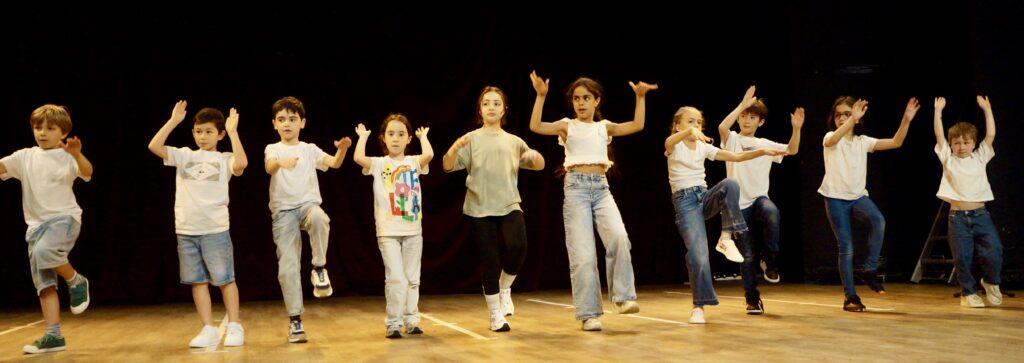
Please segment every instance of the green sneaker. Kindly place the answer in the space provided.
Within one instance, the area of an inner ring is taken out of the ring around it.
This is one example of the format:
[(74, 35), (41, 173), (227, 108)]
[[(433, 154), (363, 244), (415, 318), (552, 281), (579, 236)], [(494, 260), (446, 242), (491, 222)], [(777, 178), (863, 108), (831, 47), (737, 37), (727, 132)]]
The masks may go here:
[(78, 285), (69, 288), (71, 311), (74, 314), (80, 314), (88, 308), (90, 302), (89, 289), (89, 280), (83, 275), (79, 275), (82, 281)]
[(24, 346), (23, 351), (28, 354), (32, 354), (63, 351), (66, 349), (64, 338), (58, 338), (48, 334), (44, 334), (40, 339), (36, 340), (33, 344)]

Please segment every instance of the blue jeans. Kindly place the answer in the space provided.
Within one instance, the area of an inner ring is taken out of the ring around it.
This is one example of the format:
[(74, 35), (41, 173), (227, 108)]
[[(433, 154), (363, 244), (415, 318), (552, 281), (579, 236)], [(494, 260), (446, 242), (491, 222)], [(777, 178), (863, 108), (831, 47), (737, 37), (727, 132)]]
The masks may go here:
[(177, 234), (180, 282), (187, 285), (205, 283), (210, 283), (215, 286), (222, 286), (234, 281), (233, 247), (229, 231), (205, 235), (187, 235)]
[(838, 244), (838, 262), (840, 274), (846, 296), (856, 295), (854, 284), (853, 257), (853, 240), (851, 228), (851, 217), (869, 224), (870, 230), (867, 241), (869, 252), (863, 266), (865, 270), (876, 271), (885, 233), (885, 218), (870, 198), (864, 196), (854, 200), (844, 200), (825, 197), (825, 205), (827, 214)]
[(422, 234), (411, 236), (378, 236), (378, 243), (385, 269), (386, 316), (385, 327), (400, 327), (403, 323), (407, 327), (418, 326), (421, 318), (418, 309), (421, 263), (423, 240)]
[[(751, 206), (742, 210), (744, 220), (759, 224), (761, 228), (763, 242), (765, 247), (762, 251), (762, 257), (769, 266), (773, 266), (779, 249), (778, 245), (780, 225), (780, 217), (778, 207), (768, 198), (763, 196), (757, 198)], [(754, 244), (756, 240), (752, 233), (743, 233), (736, 242), (738, 248), (744, 259), (741, 265), (741, 274), (745, 291), (749, 292), (756, 291), (757, 282), (755, 274), (757, 266)]]
[(71, 216), (59, 216), (47, 220), (37, 227), (30, 229), (26, 232), (26, 239), (28, 246), (28, 253), (31, 276), (38, 295), (45, 289), (51, 286), (57, 287), (57, 273), (52, 269), (69, 263), (68, 255), (75, 244), (80, 232), (81, 224)]
[(708, 241), (705, 224), (705, 220), (721, 213), (723, 230), (733, 232), (742, 232), (748, 230), (738, 205), (739, 187), (735, 180), (725, 179), (709, 189), (699, 186), (677, 190), (672, 196), (676, 214), (676, 225), (687, 249), (686, 262), (695, 306), (717, 305), (718, 301), (713, 288), (708, 252)]
[(1001, 281), (1002, 253), (1003, 248), (996, 228), (988, 211), (983, 207), (974, 210), (966, 211), (950, 211), (948, 221), (948, 231), (950, 248), (953, 253), (957, 277), (963, 294), (969, 295), (977, 292), (976, 280), (972, 272), (972, 265), (975, 248), (983, 270), (985, 283), (999, 285)]
[(273, 221), (272, 225), (274, 241), (277, 247), (278, 267), (278, 277), (287, 311), (290, 316), (300, 315), (304, 311), (299, 259), (301, 255), (302, 245), (300, 230), (308, 231), (311, 248), (312, 262), (313, 266), (324, 266), (326, 262), (326, 252), (328, 245), (329, 223), (330, 219), (318, 204), (308, 203), (294, 209), (274, 212), (272, 216)]
[(568, 172), (564, 180), (564, 194), (563, 215), (573, 297), (576, 320), (584, 320), (597, 317), (603, 314), (601, 291), (596, 252), (595, 225), (606, 250), (606, 270), (609, 293), (613, 302), (619, 302), (636, 300), (633, 271), (630, 252), (630, 242), (619, 211), (612, 195), (605, 175)]

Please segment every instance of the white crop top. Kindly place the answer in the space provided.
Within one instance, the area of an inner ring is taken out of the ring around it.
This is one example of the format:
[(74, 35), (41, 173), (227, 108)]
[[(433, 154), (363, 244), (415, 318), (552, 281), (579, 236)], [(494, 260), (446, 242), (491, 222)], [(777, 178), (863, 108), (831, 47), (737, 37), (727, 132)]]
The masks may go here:
[(567, 168), (576, 165), (594, 164), (603, 165), (607, 169), (613, 165), (608, 156), (607, 146), (611, 141), (612, 137), (608, 135), (607, 126), (610, 121), (606, 120), (589, 123), (573, 119), (564, 118), (560, 120), (568, 123), (566, 139), (559, 138), (559, 144), (565, 148), (565, 159), (563, 166)]

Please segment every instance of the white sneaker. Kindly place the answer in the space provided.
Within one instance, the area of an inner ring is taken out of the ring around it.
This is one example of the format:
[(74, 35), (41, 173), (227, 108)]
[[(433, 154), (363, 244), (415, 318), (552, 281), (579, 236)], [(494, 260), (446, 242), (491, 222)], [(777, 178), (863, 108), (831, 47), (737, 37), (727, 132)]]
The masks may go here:
[(224, 347), (235, 347), (244, 345), (244, 329), (239, 323), (235, 322), (230, 322), (227, 326), (226, 332), (226, 337), (224, 341)]
[(985, 305), (981, 297), (976, 294), (971, 294), (969, 295), (961, 295), (960, 305), (964, 307), (979, 308), (984, 308)]
[(204, 325), (200, 333), (191, 340), (189, 344), (189, 348), (203, 348), (217, 346), (220, 338), (218, 330), (212, 326)]
[(631, 314), (638, 313), (640, 309), (639, 304), (635, 301), (624, 301), (615, 303), (618, 309), (618, 314)]
[(724, 255), (730, 261), (739, 263), (743, 261), (743, 257), (736, 247), (735, 242), (731, 238), (731, 232), (723, 232), (718, 241), (716, 246), (716, 250)]
[(998, 285), (989, 284), (985, 282), (984, 278), (981, 278), (981, 284), (986, 292), (986, 297), (989, 303), (994, 306), (999, 306), (1002, 302), (1002, 295), (1000, 289)]
[(499, 310), (491, 310), (490, 315), (490, 330), (497, 332), (506, 332), (511, 330), (510, 326), (508, 322), (505, 318), (503, 313)]
[(691, 313), (689, 320), (689, 324), (705, 324), (706, 322), (704, 316), (704, 312), (702, 307), (694, 307)]
[(314, 287), (314, 296), (318, 298), (324, 298), (332, 295), (333, 291), (331, 285), (326, 268), (320, 268), (319, 273), (315, 267), (311, 272), (311, 280)]
[(511, 289), (499, 289), (500, 305), (504, 316), (510, 316), (514, 315), (514, 305), (511, 296)]
[(592, 318), (583, 321), (582, 326), (582, 330), (587, 331), (602, 331), (602, 325), (600, 321), (596, 318)]

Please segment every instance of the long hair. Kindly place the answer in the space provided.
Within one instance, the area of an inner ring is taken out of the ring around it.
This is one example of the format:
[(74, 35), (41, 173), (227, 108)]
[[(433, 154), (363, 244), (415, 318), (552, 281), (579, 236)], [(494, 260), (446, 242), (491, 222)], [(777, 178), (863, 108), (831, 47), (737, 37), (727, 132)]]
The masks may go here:
[[(573, 92), (579, 87), (584, 87), (589, 92), (593, 94), (596, 99), (603, 99), (603, 87), (597, 82), (592, 79), (585, 77), (580, 77), (569, 85), (566, 91), (566, 100), (570, 110), (574, 110), (572, 99), (573, 97)], [(598, 104), (594, 111), (594, 120), (597, 121), (604, 120), (600, 112), (600, 104)], [(576, 116), (574, 113), (574, 119)]]
[(497, 93), (500, 97), (502, 102), (503, 112), (500, 123), (503, 127), (506, 123), (506, 119), (508, 111), (508, 105), (507, 96), (504, 91), (497, 87), (493, 86), (485, 86), (478, 96), (476, 119), (479, 124), (483, 124), (483, 118), (481, 112), (482, 111), (481, 106), (484, 96), (488, 93), (492, 92)]

